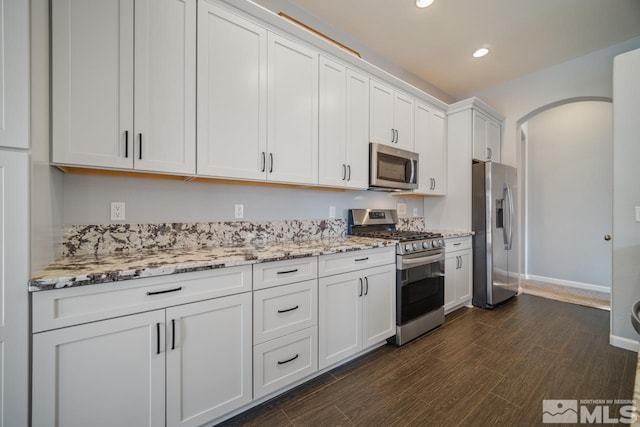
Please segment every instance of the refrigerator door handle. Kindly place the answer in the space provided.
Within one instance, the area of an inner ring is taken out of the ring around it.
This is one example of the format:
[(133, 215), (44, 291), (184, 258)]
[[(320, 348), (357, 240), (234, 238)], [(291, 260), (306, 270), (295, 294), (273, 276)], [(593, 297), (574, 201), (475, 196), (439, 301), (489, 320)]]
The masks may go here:
[(509, 210), (509, 231), (508, 244), (504, 247), (508, 250), (511, 250), (512, 247), (513, 233), (514, 207), (513, 197), (510, 185), (506, 183), (506, 188), (508, 196)]
[[(502, 229), (504, 249), (507, 250), (509, 249), (508, 244), (509, 246), (509, 233), (507, 225), (507, 220), (510, 228), (511, 218), (511, 213), (509, 209), (505, 206), (503, 210)], [(509, 191), (509, 187), (506, 183), (503, 188), (502, 200), (504, 204), (508, 204)], [(498, 221), (497, 217), (495, 221)], [(503, 211), (507, 211), (506, 213)]]

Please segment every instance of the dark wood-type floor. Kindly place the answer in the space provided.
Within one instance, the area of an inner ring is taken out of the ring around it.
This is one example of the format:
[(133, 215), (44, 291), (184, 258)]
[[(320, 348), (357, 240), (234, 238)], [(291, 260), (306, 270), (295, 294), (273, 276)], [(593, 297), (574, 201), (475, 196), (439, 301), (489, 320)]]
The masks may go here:
[[(445, 325), (400, 348), (387, 345), (318, 377), (299, 387), (227, 421), (225, 425), (286, 426), (293, 425), (324, 426), (342, 425), (385, 426), (395, 425), (436, 426), (542, 425), (542, 399), (632, 399), (637, 354), (608, 345), (609, 312), (527, 295), (521, 295), (492, 311), (463, 308), (447, 316)], [(612, 406), (610, 414), (615, 415), (619, 412)]]

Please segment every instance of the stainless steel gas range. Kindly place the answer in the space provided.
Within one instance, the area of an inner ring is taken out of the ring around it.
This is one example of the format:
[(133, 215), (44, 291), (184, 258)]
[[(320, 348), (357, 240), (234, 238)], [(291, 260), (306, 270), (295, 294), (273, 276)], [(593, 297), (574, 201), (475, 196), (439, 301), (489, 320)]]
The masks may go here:
[(444, 295), (445, 259), (444, 248), (445, 244), (441, 234), (417, 231), (401, 231), (396, 228), (398, 219), (396, 210), (360, 209), (351, 209), (348, 215), (348, 234), (366, 237), (373, 237), (397, 240), (396, 251), (396, 335), (387, 341), (400, 346), (435, 328), (444, 323)]

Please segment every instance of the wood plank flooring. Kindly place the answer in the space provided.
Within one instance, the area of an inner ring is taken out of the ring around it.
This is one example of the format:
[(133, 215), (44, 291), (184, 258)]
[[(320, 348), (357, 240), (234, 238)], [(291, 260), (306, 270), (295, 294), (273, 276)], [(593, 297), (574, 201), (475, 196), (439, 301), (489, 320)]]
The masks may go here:
[(523, 294), (491, 311), (474, 308), (463, 308), (447, 316), (445, 325), (400, 348), (387, 345), (322, 375), (301, 386), (225, 422), (228, 426), (355, 426), (439, 426), (542, 425), (542, 399), (632, 399), (637, 354), (608, 345), (609, 312), (596, 309)]

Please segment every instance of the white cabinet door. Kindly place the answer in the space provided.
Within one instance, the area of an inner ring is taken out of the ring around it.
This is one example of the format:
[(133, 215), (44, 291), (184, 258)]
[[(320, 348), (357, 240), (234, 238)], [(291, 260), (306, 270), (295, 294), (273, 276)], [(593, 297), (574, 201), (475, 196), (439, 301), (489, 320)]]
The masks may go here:
[(318, 53), (308, 48), (275, 34), (268, 32), (268, 140), (268, 172), (267, 179), (271, 181), (310, 184), (318, 183)]
[(266, 179), (266, 160), (267, 56), (267, 33), (265, 29), (202, 0), (198, 6), (198, 91), (197, 104), (198, 108), (197, 137), (197, 174), (201, 175), (260, 180)]
[(497, 123), (493, 121), (489, 120), (487, 123), (487, 150), (488, 160), (498, 163), (501, 161), (501, 126)]
[(395, 141), (395, 132), (393, 120), (394, 98), (394, 92), (391, 88), (371, 79), (370, 84), (370, 141), (390, 145), (394, 145)]
[(59, 163), (105, 167), (133, 168), (133, 139), (134, 13), (134, 0), (52, 0), (52, 116), (53, 162)]
[(135, 0), (135, 77), (134, 142), (135, 168), (141, 170), (191, 174), (195, 173), (196, 36), (196, 0)]
[(367, 189), (369, 184), (369, 99), (369, 79), (365, 76), (347, 68), (346, 107), (346, 152), (347, 174), (347, 187), (354, 189)]
[(167, 367), (167, 426), (199, 426), (250, 402), (252, 398), (252, 297), (250, 292), (242, 294), (173, 307), (167, 309), (167, 337), (166, 341)]
[(320, 370), (356, 353), (362, 349), (362, 304), (363, 282), (361, 271), (357, 271), (323, 278), (319, 278), (318, 299), (319, 312), (318, 316), (319, 332), (318, 330), (319, 342), (318, 349), (319, 353), (318, 364)]
[(3, 2), (0, 12), (0, 62), (0, 112), (0, 146), (25, 149), (29, 148), (29, 89), (30, 85), (29, 58), (29, 2), (15, 0)]
[(319, 181), (321, 185), (344, 187), (347, 181), (346, 140), (346, 101), (347, 69), (342, 65), (321, 56), (320, 61), (319, 86)]
[(473, 113), (473, 158), (479, 160), (485, 161), (488, 160), (487, 141), (487, 126), (488, 118), (474, 110)]
[(363, 312), (363, 349), (376, 344), (396, 334), (396, 310), (395, 299), (396, 291), (395, 264), (388, 265), (369, 269), (364, 271)]
[(29, 276), (29, 156), (26, 152), (0, 150), (0, 350), (0, 426), (28, 425), (29, 381), (29, 296), (27, 292), (27, 284)]
[(165, 363), (164, 334), (165, 310), (149, 312), (35, 334), (33, 340), (33, 426), (165, 426)]
[(457, 302), (460, 304), (468, 303), (472, 297), (472, 254), (470, 250), (459, 252), (460, 264), (457, 272), (456, 287), (456, 294)]
[(446, 255), (445, 262), (445, 302), (445, 311), (448, 311), (456, 305), (457, 299), (456, 290), (458, 286), (457, 283), (457, 272), (459, 264), (459, 260), (457, 253), (449, 255)]
[(394, 127), (396, 134), (396, 140), (395, 145), (399, 148), (414, 152), (414, 101), (412, 97), (400, 92), (395, 92), (394, 97), (394, 106), (393, 115)]
[(445, 113), (438, 110), (432, 110), (430, 116), (428, 154), (429, 175), (433, 180), (432, 194), (441, 195), (445, 195), (447, 187), (447, 148), (445, 130)]

